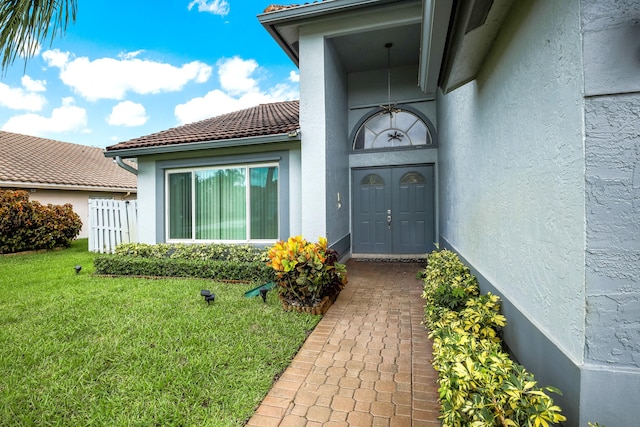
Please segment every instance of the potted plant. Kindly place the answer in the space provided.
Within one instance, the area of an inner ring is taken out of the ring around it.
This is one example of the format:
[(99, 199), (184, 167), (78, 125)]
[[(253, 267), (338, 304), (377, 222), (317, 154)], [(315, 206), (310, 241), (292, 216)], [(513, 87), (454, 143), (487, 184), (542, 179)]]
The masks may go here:
[(327, 248), (327, 238), (320, 237), (317, 243), (308, 242), (301, 236), (295, 236), (283, 241), (279, 241), (268, 250), (268, 264), (274, 271), (279, 295), (285, 309), (309, 312), (315, 314), (324, 314), (347, 282), (346, 270), (345, 265), (337, 262), (338, 258), (337, 252)]

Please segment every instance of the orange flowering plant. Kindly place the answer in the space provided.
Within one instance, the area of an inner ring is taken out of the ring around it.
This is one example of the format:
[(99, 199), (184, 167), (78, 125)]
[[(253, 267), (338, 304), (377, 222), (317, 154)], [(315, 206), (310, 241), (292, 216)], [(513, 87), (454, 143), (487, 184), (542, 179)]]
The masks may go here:
[(268, 250), (268, 265), (274, 269), (279, 292), (289, 302), (307, 306), (316, 306), (324, 297), (337, 294), (347, 282), (346, 270), (345, 265), (337, 262), (338, 256), (337, 252), (327, 247), (327, 238), (320, 237), (317, 243), (308, 242), (301, 236), (295, 236), (283, 241), (279, 241)]

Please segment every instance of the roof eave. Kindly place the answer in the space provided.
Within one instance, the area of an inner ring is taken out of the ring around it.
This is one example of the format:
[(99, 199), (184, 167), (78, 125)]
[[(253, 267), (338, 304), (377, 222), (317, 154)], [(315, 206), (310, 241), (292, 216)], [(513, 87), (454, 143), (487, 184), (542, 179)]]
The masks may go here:
[(136, 158), (141, 156), (202, 150), (211, 149), (239, 147), (282, 142), (300, 141), (301, 138), (299, 130), (292, 133), (285, 133), (252, 137), (244, 138), (235, 138), (223, 140), (212, 140), (197, 142), (134, 148), (108, 150), (104, 153), (106, 157)]
[(375, 4), (395, 3), (402, 0), (334, 0), (332, 1), (324, 1), (311, 3), (290, 7), (275, 11), (264, 13), (257, 15), (258, 19), (263, 25), (268, 24), (282, 23), (292, 21), (318, 17), (343, 11), (347, 9), (366, 7)]
[(422, 21), (418, 78), (418, 83), (421, 90), (432, 97), (434, 97), (439, 79), (441, 66), (444, 55), (447, 34), (452, 11), (453, 0), (423, 0), (423, 4)]
[(257, 15), (259, 21), (283, 50), (290, 58), (296, 66), (299, 66), (299, 59), (297, 51), (293, 46), (280, 31), (278, 27), (285, 25), (296, 25), (306, 20), (319, 18), (353, 9), (398, 2), (403, 0), (335, 0), (331, 1), (323, 1), (305, 4), (282, 9)]
[(55, 183), (47, 183), (16, 181), (0, 181), (0, 188), (8, 188), (6, 187), (14, 188), (35, 189), (58, 190), (81, 191), (106, 192), (115, 192), (120, 193), (133, 192), (137, 192), (137, 187), (107, 187), (84, 185), (63, 184)]

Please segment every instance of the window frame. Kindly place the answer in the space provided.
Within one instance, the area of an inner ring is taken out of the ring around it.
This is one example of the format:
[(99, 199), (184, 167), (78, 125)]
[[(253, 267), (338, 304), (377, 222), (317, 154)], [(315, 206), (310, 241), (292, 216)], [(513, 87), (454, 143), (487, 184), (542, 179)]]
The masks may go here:
[[(273, 160), (261, 162), (246, 162), (188, 166), (180, 167), (169, 167), (163, 170), (164, 181), (163, 208), (164, 234), (166, 243), (203, 243), (258, 244), (271, 244), (278, 241), (281, 231), (281, 199), (282, 195), (281, 180), (281, 167), (280, 162)], [(197, 171), (227, 170), (229, 169), (244, 169), (246, 182), (245, 188), (246, 222), (246, 239), (225, 240), (221, 239), (196, 239), (197, 214), (195, 191), (196, 193), (195, 176)], [(251, 199), (250, 170), (265, 167), (275, 167), (278, 173), (277, 184), (277, 236), (272, 239), (251, 239)], [(191, 239), (176, 239), (170, 237), (170, 217), (169, 206), (170, 194), (169, 175), (180, 173), (191, 173)]]
[(355, 140), (360, 130), (370, 119), (386, 110), (381, 107), (372, 109), (360, 118), (352, 130), (349, 140), (350, 147), (349, 148), (351, 154), (358, 154), (393, 151), (407, 151), (438, 148), (437, 133), (433, 124), (425, 115), (425, 114), (410, 106), (402, 104), (398, 104), (395, 108), (403, 112), (409, 113), (415, 116), (424, 123), (427, 129), (428, 136), (431, 136), (431, 144), (412, 145), (404, 146), (363, 149), (355, 149)]

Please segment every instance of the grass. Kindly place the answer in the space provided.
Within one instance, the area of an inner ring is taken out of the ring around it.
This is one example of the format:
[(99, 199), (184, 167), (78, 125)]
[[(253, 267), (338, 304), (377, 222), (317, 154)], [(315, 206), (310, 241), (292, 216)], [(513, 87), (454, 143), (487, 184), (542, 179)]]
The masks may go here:
[[(38, 254), (0, 257), (0, 426), (96, 426), (113, 425), (142, 426), (242, 426), (270, 388), (274, 377), (286, 367), (308, 333), (319, 322), (319, 317), (283, 311), (273, 291), (264, 305), (260, 297), (247, 299), (242, 296), (252, 285), (223, 284), (193, 279), (157, 280), (97, 277), (93, 275), (92, 254), (87, 251), (87, 240), (79, 240), (69, 249)], [(200, 288), (208, 288), (217, 295), (216, 302), (208, 306), (199, 295)], [(83, 265), (80, 274), (76, 274), (73, 267), (77, 264)]]

